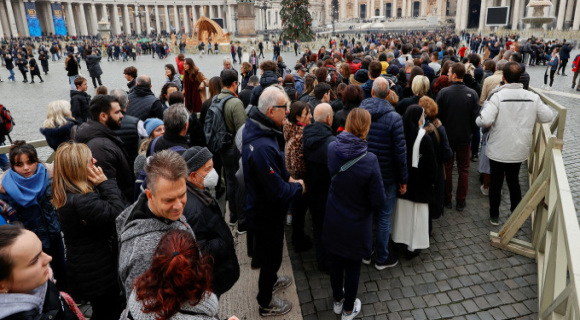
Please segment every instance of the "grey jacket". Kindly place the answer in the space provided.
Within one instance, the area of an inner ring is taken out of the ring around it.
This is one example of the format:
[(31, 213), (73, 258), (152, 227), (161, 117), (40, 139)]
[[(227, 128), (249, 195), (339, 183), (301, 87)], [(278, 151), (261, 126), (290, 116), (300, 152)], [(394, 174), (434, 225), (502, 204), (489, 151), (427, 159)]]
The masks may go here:
[[(180, 311), (170, 318), (173, 320), (215, 320), (217, 316), (219, 305), (216, 295), (208, 292), (205, 298), (201, 302), (194, 306), (187, 303), (184, 303), (181, 307)], [(143, 306), (141, 302), (136, 301), (136, 296), (133, 290), (127, 302), (127, 308), (122, 314), (120, 320), (124, 320), (128, 319), (128, 312), (131, 312), (132, 319), (137, 320), (155, 320), (155, 314), (151, 313), (144, 313), (141, 311)]]
[(132, 205), (123, 211), (116, 219), (116, 226), (119, 244), (119, 275), (124, 287), (125, 293), (128, 297), (132, 290), (133, 280), (145, 272), (149, 268), (155, 250), (162, 236), (169, 231), (174, 229), (187, 230), (194, 234), (191, 228), (187, 223), (185, 217), (181, 217), (176, 221), (158, 218), (146, 213), (148, 203), (146, 195), (142, 193), (138, 200)]

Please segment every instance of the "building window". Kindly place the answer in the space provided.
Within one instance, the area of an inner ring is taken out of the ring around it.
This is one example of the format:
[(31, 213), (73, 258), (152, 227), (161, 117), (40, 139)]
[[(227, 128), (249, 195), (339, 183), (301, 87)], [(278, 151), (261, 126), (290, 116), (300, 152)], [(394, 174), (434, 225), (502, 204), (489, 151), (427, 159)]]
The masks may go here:
[(387, 3), (385, 7), (385, 15), (387, 18), (391, 18), (392, 16), (392, 3)]
[(398, 18), (402, 17), (402, 8), (397, 8), (397, 17), (400, 17)]
[(375, 16), (379, 16), (380, 15), (380, 11), (381, 10), (377, 9), (375, 11)]
[(361, 4), (360, 7), (359, 13), (359, 17), (362, 19), (366, 19), (366, 6), (365, 4)]
[(420, 7), (421, 3), (419, 2), (413, 2), (413, 15), (411, 16), (415, 17), (419, 17), (420, 13)]

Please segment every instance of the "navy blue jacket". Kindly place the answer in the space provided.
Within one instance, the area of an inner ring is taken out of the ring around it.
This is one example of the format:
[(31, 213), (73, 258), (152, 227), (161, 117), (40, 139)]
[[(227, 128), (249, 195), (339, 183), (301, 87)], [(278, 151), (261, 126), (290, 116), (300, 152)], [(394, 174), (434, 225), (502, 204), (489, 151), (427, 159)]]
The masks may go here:
[(56, 128), (41, 128), (40, 133), (44, 135), (49, 146), (55, 151), (56, 151), (60, 144), (71, 140), (71, 131), (73, 127), (78, 124), (74, 119), (67, 118), (68, 122), (64, 125), (60, 127)]
[(402, 118), (386, 100), (377, 98), (370, 98), (362, 101), (360, 108), (368, 110), (372, 117), (370, 130), (367, 138), (369, 151), (375, 154), (378, 159), (384, 186), (396, 183), (406, 184), (408, 179), (407, 166), (406, 146), (404, 134)]
[(570, 57), (570, 52), (572, 49), (572, 47), (568, 44), (563, 44), (559, 53), (561, 59), (569, 59)]
[(331, 176), (336, 175), (331, 182), (326, 208), (326, 212), (323, 225), (322, 240), (324, 246), (330, 254), (338, 255), (353, 260), (361, 259), (371, 255), (372, 249), (372, 236), (373, 213), (378, 211), (384, 204), (385, 196), (378, 159), (373, 153), (369, 152), (345, 172), (338, 173), (340, 168), (347, 162), (367, 152), (367, 142), (347, 132), (342, 132), (328, 147), (328, 169)]
[(368, 79), (361, 87), (361, 88), (363, 91), (363, 99), (367, 99), (372, 98), (372, 88), (374, 81), (375, 80)]
[(424, 73), (424, 76), (426, 76), (432, 84), (434, 77), (435, 79), (435, 73), (433, 69), (433, 68), (430, 67), (427, 62), (425, 62), (421, 64), (421, 67)]
[(273, 121), (260, 112), (257, 107), (253, 107), (246, 122), (243, 132), (242, 162), (246, 192), (246, 210), (249, 227), (254, 230), (267, 229), (276, 226), (282, 226), (288, 205), (295, 197), (302, 194), (302, 186), (297, 183), (289, 183), (290, 174), (286, 170), (283, 148), (283, 134)]
[(278, 82), (278, 78), (275, 72), (274, 71), (266, 70), (262, 75), (260, 79), (260, 85), (255, 87), (252, 92), (250, 100), (250, 104), (254, 106), (258, 105), (259, 98), (261, 95), (264, 89), (268, 87), (273, 84), (277, 84)]

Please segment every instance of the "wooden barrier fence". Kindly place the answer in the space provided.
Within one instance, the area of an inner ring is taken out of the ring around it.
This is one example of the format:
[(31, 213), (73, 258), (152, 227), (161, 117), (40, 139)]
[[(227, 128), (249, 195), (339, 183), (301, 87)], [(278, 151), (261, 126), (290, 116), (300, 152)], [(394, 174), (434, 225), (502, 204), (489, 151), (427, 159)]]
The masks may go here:
[[(536, 259), (538, 268), (538, 287), (539, 319), (580, 319), (580, 298), (577, 293), (580, 286), (580, 229), (562, 157), (563, 139), (567, 109), (532, 88), (530, 89), (539, 94), (545, 103), (557, 111), (557, 115), (552, 124), (536, 124), (533, 133), (532, 146), (528, 162), (529, 189), (517, 207), (498, 233), (490, 232), (491, 244), (496, 247)], [(532, 230), (531, 241), (525, 241), (514, 237), (530, 217)]]

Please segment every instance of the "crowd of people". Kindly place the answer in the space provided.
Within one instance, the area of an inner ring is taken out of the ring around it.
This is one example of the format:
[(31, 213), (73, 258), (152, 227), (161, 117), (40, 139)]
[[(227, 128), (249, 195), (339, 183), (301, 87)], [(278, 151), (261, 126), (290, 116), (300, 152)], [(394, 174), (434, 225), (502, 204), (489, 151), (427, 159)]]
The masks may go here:
[[(292, 248), (297, 252), (315, 250), (318, 268), (330, 275), (335, 312), (344, 320), (356, 318), (363, 306), (357, 296), (361, 266), (373, 262), (378, 271), (397, 265), (400, 258), (413, 259), (430, 246), (434, 221), (447, 209), (466, 210), (470, 166), (476, 162), (481, 176), (481, 192), (489, 197), (490, 225), (499, 225), (501, 196), (502, 183), (507, 180), (512, 212), (521, 200), (518, 172), (529, 153), (534, 123), (551, 121), (554, 116), (538, 95), (527, 90), (530, 80), (523, 64), (535, 64), (534, 54), (519, 48), (517, 39), (445, 33), (370, 34), (357, 38), (335, 37), (320, 48), (306, 48), (290, 69), (278, 50), (271, 61), (253, 50), (247, 61), (236, 60), (237, 49), (232, 45), (232, 59), (225, 57), (220, 75), (208, 79), (191, 59), (181, 52), (173, 63), (165, 64), (166, 79), (158, 99), (151, 90), (151, 78), (131, 66), (122, 70), (128, 87), (109, 90), (91, 73), (97, 93), (93, 98), (86, 93), (88, 80), (77, 75), (72, 81), (71, 100), (50, 101), (41, 132), (55, 151), (54, 165), (40, 161), (33, 145), (16, 140), (9, 152), (9, 168), (0, 180), (1, 219), (6, 225), (0, 226), (0, 319), (19, 319), (51, 312), (53, 319), (83, 319), (73, 300), (91, 302), (94, 319), (205, 319), (217, 316), (220, 296), (232, 288), (241, 275), (232, 232), (247, 238), (247, 253), (252, 259), (251, 268), (259, 269), (257, 307), (261, 317), (287, 314), (293, 305), (274, 294), (292, 285), (292, 275), (280, 275), (285, 225), (292, 225)], [(548, 65), (565, 72), (565, 44), (549, 48)], [(88, 47), (87, 63), (98, 54), (98, 48)], [(452, 193), (455, 160), (458, 174), (456, 192)], [(224, 196), (229, 220), (217, 201)], [(312, 231), (304, 227), (308, 212), (312, 220)], [(74, 70), (74, 54), (66, 67)], [(232, 66), (239, 61), (240, 73)]]

